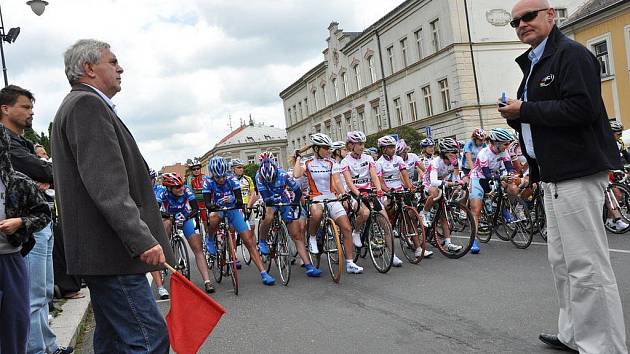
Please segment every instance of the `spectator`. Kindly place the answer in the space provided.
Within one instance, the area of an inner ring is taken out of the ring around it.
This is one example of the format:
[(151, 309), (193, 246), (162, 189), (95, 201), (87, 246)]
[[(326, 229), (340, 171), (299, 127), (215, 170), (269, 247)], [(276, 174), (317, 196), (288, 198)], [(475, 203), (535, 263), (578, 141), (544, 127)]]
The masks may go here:
[(26, 353), (28, 340), (30, 304), (29, 287), (27, 264), (23, 256), (27, 254), (33, 246), (32, 233), (47, 226), (50, 221), (50, 211), (37, 187), (30, 178), (13, 170), (9, 157), (10, 139), (9, 134), (4, 126), (0, 124), (0, 292), (1, 296), (0, 317), (0, 353), (11, 353), (22, 354)]
[[(28, 266), (30, 281), (30, 327), (28, 349), (28, 353), (41, 353), (47, 351), (53, 353), (72, 353), (72, 348), (57, 347), (56, 338), (49, 325), (49, 302), (53, 300), (54, 288), (54, 276), (52, 254), (54, 243), (51, 223), (39, 231), (34, 233), (35, 246), (26, 258)], [(16, 171), (21, 172), (36, 182), (42, 193), (51, 187), (53, 181), (51, 163), (40, 159), (35, 153), (34, 145), (23, 136), (25, 129), (31, 128), (33, 119), (33, 105), (35, 101), (33, 94), (27, 90), (15, 85), (10, 85), (0, 90), (0, 121), (6, 127), (10, 137), (10, 147), (9, 151), (11, 162)]]
[(164, 261), (174, 262), (149, 177), (148, 167), (132, 135), (117, 114), (111, 98), (120, 91), (122, 69), (107, 43), (89, 39), (76, 42), (64, 54), (66, 76), (72, 88), (61, 104), (54, 120), (51, 141), (55, 163), (53, 167), (56, 184), (56, 196), (62, 222), (68, 273), (84, 277), (90, 292), (96, 325), (93, 343), (95, 353), (119, 353), (124, 352), (169, 353), (168, 331), (145, 276), (147, 272), (164, 269)]
[[(548, 257), (554, 277), (560, 307), (557, 334), (540, 334), (540, 340), (554, 348), (585, 353), (627, 353), (625, 328), (622, 307), (615, 276), (610, 261), (607, 236), (602, 221), (602, 211), (608, 171), (622, 167), (601, 94), (600, 66), (594, 55), (586, 48), (562, 34), (554, 24), (555, 11), (547, 0), (519, 0), (513, 8), (511, 24), (520, 40), (532, 47), (516, 59), (524, 74), (518, 93), (518, 99), (507, 99), (507, 106), (498, 109), (508, 124), (520, 133), (520, 145), (530, 167), (530, 178), (532, 182), (542, 181), (548, 238)], [(590, 149), (583, 149), (579, 159), (573, 158), (577, 147), (587, 143)]]

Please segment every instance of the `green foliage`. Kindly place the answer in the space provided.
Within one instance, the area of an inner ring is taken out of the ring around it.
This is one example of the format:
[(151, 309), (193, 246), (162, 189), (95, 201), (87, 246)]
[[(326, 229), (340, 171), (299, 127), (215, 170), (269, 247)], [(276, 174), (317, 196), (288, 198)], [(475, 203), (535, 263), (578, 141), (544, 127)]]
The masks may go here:
[(244, 174), (254, 179), (257, 171), (258, 171), (259, 165), (255, 163), (249, 163), (244, 166)]
[(399, 139), (403, 139), (406, 141), (407, 145), (411, 147), (413, 153), (421, 150), (420, 149), (419, 143), (425, 137), (423, 133), (420, 133), (414, 129), (407, 126), (402, 126), (404, 127), (399, 127), (382, 130), (377, 133), (367, 136), (366, 147), (378, 147), (377, 142), (378, 138), (387, 135), (394, 134), (398, 134)]
[(35, 144), (41, 144), (45, 149), (49, 156), (51, 156), (50, 143), (50, 132), (52, 128), (52, 123), (50, 123), (48, 130), (48, 135), (44, 132), (39, 133), (35, 132), (32, 128), (25, 129), (24, 137), (28, 140)]

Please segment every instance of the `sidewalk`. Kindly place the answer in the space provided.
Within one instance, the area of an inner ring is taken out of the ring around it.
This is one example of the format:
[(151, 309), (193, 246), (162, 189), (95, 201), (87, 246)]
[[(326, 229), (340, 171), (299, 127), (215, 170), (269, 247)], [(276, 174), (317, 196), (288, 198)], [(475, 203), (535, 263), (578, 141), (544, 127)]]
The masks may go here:
[(60, 346), (75, 346), (81, 325), (84, 320), (90, 305), (90, 295), (88, 287), (81, 289), (81, 292), (86, 295), (85, 298), (68, 300), (61, 307), (63, 311), (56, 317), (51, 320), (51, 325), (50, 326), (57, 339), (57, 344)]

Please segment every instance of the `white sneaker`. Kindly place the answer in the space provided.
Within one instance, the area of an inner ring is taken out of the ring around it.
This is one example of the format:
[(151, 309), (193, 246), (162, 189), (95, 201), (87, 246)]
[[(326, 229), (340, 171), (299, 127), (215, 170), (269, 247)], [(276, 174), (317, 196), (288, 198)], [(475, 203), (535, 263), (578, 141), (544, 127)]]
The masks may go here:
[(462, 249), (462, 246), (451, 243), (450, 242), (447, 246), (448, 251), (455, 252), (456, 252)]
[(397, 267), (401, 267), (403, 263), (395, 254), (393, 257), (392, 266)]
[(359, 274), (363, 272), (363, 268), (357, 265), (353, 262), (347, 262), (346, 265), (346, 269), (347, 273), (354, 274)]
[(629, 225), (626, 223), (621, 219), (620, 219), (615, 222), (616, 231), (617, 230), (622, 230), (626, 229)]
[(352, 238), (354, 246), (358, 248), (362, 246), (361, 238), (361, 234), (357, 231), (353, 231), (352, 234)]
[(158, 294), (161, 300), (164, 300), (169, 298), (169, 292), (163, 287), (159, 287), (158, 290)]
[[(434, 252), (426, 249), (425, 248), (423, 257), (430, 257), (433, 253)], [(421, 257), (422, 255), (422, 250), (423, 249), (419, 248), (415, 251), (415, 256), (417, 257)]]
[(309, 248), (311, 253), (314, 254), (319, 254), (319, 252), (316, 237), (314, 236), (310, 236), (309, 239)]

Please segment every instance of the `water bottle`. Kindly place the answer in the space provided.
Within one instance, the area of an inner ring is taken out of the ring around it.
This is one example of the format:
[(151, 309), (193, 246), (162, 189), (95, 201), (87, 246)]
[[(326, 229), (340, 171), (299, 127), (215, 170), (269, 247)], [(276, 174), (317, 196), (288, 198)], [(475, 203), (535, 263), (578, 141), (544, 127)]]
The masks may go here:
[(493, 204), (489, 197), (484, 200), (484, 202), (487, 213), (492, 213), (493, 208)]

